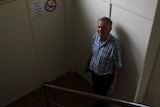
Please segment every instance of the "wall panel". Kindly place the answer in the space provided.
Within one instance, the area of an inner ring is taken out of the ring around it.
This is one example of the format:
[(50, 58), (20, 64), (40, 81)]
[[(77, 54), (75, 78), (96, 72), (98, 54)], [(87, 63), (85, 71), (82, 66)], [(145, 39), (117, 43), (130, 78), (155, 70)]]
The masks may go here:
[(146, 19), (146, 16), (139, 15), (139, 12), (133, 11), (129, 8), (127, 8), (127, 5), (124, 9), (123, 5), (120, 4), (115, 2), (112, 2), (112, 7), (111, 18), (113, 22), (113, 27), (112, 34), (114, 35), (121, 40), (123, 49), (123, 62), (124, 64), (121, 76), (121, 80), (119, 86), (119, 92), (115, 93), (116, 97), (117, 95), (127, 100), (133, 100), (134, 98), (138, 82), (139, 82), (139, 77), (141, 73), (143, 70), (143, 66), (145, 58), (151, 31), (152, 27), (152, 23), (151, 18), (150, 20), (148, 16)]
[(37, 87), (37, 83), (38, 81), (36, 80), (37, 76), (36, 73), (38, 73), (39, 67), (37, 58), (37, 54), (35, 50), (34, 40), (32, 36), (32, 31), (30, 25), (30, 21), (28, 15), (27, 8), (25, 4), (25, 0), (17, 0), (9, 3), (0, 5), (0, 51), (1, 49), (0, 56), (0, 87), (1, 85), (0, 92), (0, 107), (3, 104), (7, 103), (16, 99), (29, 92)]

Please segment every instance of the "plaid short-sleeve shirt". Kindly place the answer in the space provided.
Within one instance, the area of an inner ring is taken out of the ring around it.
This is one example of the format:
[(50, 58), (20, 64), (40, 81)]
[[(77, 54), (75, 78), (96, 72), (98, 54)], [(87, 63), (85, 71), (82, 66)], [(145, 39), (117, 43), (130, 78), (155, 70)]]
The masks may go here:
[(122, 52), (121, 48), (120, 41), (110, 34), (109, 34), (107, 39), (103, 44), (100, 40), (100, 38), (97, 33), (93, 36), (92, 41), (92, 55), (89, 67), (90, 67), (90, 70), (94, 71), (97, 75), (101, 75), (112, 74), (114, 73), (116, 67), (122, 67), (122, 55), (121, 57)]

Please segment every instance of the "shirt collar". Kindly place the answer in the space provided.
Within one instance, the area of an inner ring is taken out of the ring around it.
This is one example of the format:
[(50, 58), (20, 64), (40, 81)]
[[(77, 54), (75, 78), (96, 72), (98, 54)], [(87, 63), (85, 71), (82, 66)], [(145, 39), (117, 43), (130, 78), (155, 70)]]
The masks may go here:
[[(100, 45), (103, 45), (109, 42), (111, 38), (111, 34), (109, 33), (106, 41)], [(98, 39), (99, 43), (101, 43), (99, 35), (98, 34)]]

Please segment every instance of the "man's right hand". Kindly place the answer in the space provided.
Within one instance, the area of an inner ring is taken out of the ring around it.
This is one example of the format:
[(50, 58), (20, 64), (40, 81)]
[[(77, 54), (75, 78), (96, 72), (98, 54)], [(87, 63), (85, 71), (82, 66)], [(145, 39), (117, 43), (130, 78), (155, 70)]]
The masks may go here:
[(88, 65), (85, 66), (85, 71), (88, 72), (90, 72), (90, 69)]

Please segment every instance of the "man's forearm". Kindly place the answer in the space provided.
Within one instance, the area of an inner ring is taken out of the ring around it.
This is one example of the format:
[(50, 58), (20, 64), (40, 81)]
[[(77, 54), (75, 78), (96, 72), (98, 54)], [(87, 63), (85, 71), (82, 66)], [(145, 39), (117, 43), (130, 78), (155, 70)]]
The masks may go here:
[(113, 83), (113, 85), (117, 85), (117, 82), (118, 84), (120, 74), (121, 68), (116, 68), (115, 71)]

